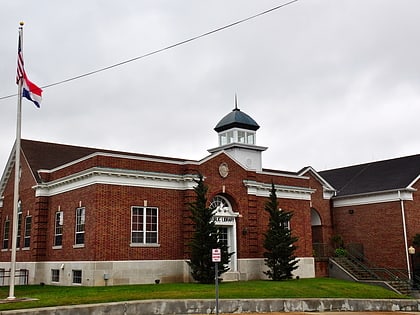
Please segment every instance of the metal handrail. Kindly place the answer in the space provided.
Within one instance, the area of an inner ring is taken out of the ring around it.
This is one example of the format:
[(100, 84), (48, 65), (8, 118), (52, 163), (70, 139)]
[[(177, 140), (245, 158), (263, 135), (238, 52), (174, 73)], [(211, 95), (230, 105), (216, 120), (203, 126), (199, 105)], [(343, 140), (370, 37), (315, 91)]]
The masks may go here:
[[(371, 269), (369, 270), (375, 271), (379, 279), (387, 281), (392, 280), (390, 281), (401, 280), (408, 280), (409, 278), (407, 274), (401, 270), (397, 269), (393, 269), (384, 267), (378, 267), (371, 262), (364, 256), (359, 252), (355, 251), (357, 250), (352, 249), (353, 253), (347, 252), (347, 255), (351, 260), (356, 261), (362, 266), (366, 269)], [(385, 276), (379, 276), (377, 272), (381, 272)], [(363, 262), (361, 262), (361, 260), (357, 257), (363, 257)]]
[(410, 279), (406, 271), (399, 269), (394, 269), (383, 267), (377, 267), (365, 257), (362, 253), (358, 252), (354, 249), (352, 249), (352, 254), (348, 251), (346, 252), (346, 256), (351, 263), (360, 266), (364, 270), (375, 276), (377, 280), (386, 282), (393, 287), (392, 282), (402, 283), (409, 288), (413, 288), (416, 281), (420, 281), (420, 276), (419, 278), (416, 274), (415, 279)]

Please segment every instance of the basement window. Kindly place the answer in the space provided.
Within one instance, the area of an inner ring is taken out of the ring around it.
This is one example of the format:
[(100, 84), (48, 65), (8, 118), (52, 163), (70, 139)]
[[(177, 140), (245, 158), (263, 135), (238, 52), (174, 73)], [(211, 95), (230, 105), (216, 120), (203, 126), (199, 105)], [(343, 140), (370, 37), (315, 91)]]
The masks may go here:
[(59, 282), (60, 280), (60, 270), (58, 269), (52, 269), (51, 272), (51, 281), (54, 282)]
[(82, 284), (82, 270), (72, 270), (72, 283), (75, 284)]

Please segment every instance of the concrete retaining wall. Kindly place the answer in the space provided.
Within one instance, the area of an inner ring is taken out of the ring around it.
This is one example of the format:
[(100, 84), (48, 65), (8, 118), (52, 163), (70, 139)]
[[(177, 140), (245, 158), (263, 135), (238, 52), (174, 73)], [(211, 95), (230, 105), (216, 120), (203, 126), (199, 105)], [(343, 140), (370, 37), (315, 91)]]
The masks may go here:
[[(367, 311), (397, 311), (416, 312), (420, 311), (420, 300), (410, 299), (374, 300), (348, 299), (257, 299), (253, 300), (219, 300), (219, 313), (292, 312)], [(81, 305), (24, 310), (6, 311), (0, 312), (1, 315), (29, 314), (42, 315), (72, 315), (76, 314), (81, 315), (140, 315), (193, 314), (215, 314), (215, 300), (148, 300), (146, 301), (134, 301), (87, 305)]]
[[(130, 284), (150, 284), (155, 283), (155, 280), (159, 279), (160, 283), (187, 282), (192, 282), (191, 272), (188, 265), (185, 260), (136, 260), (132, 261), (62, 261), (40, 262), (17, 262), (16, 269), (27, 269), (29, 272), (29, 284), (35, 284), (44, 283), (48, 285), (73, 286), (73, 270), (78, 270), (82, 271), (81, 285), (86, 286), (96, 286)], [(257, 259), (238, 259), (238, 270), (233, 270), (221, 276), (226, 280), (245, 280), (267, 279), (264, 273), (267, 269), (263, 258)], [(298, 257), (298, 267), (292, 274), (301, 278), (311, 278), (315, 277), (315, 263), (313, 257)], [(0, 269), (8, 270), (10, 266), (10, 262), (0, 262)], [(58, 281), (53, 282), (51, 276), (53, 268), (58, 274)], [(8, 278), (0, 285), (8, 285)]]

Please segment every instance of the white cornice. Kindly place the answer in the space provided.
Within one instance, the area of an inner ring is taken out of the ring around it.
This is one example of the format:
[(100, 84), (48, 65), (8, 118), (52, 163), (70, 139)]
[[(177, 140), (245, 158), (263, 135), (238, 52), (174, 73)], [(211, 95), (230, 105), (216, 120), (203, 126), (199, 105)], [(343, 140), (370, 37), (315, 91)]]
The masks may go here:
[[(276, 190), (276, 194), (278, 198), (292, 199), (299, 200), (311, 200), (311, 194), (316, 191), (313, 189), (301, 187), (282, 185), (275, 185), (274, 187)], [(250, 180), (244, 180), (243, 182), (247, 190), (247, 194), (254, 195), (264, 197), (269, 197), (272, 185), (268, 183), (264, 183)]]
[(260, 171), (256, 171), (256, 173), (261, 174), (273, 176), (277, 176), (290, 178), (303, 179), (307, 180), (310, 177), (301, 175), (285, 173), (280, 171), (276, 171), (272, 170), (272, 171), (265, 169), (264, 169)]
[(328, 200), (333, 198), (335, 195), (336, 191), (329, 188), (330, 187), (323, 186), (323, 198)]
[(219, 151), (223, 151), (234, 148), (238, 148), (245, 149), (253, 151), (264, 151), (268, 149), (268, 147), (259, 146), (255, 145), (234, 142), (228, 144), (217, 147), (210, 149), (206, 150), (210, 153), (215, 153)]
[(410, 188), (412, 188), (415, 183), (420, 179), (420, 175), (419, 175), (407, 186)]
[(45, 173), (52, 173), (57, 171), (68, 167), (81, 162), (92, 158), (98, 156), (118, 158), (136, 160), (164, 163), (179, 165), (192, 164), (198, 164), (197, 161), (186, 160), (172, 159), (163, 157), (153, 156), (140, 156), (125, 154), (106, 153), (102, 152), (96, 152), (65, 164), (59, 166), (53, 169), (44, 169), (38, 170), (38, 172)]
[(0, 181), (0, 197), (2, 197), (4, 193), (5, 187), (6, 189), (7, 182), (10, 177), (15, 161), (15, 148), (16, 144), (15, 143), (10, 154)]
[(193, 189), (196, 184), (195, 180), (199, 178), (194, 175), (177, 175), (165, 173), (158, 173), (138, 171), (119, 170), (113, 169), (95, 167), (54, 181), (40, 184), (34, 186), (36, 196), (51, 196), (96, 184), (117, 185), (123, 186), (142, 187), (166, 189), (182, 190)]
[(372, 204), (397, 201), (404, 200), (413, 201), (413, 192), (417, 190), (413, 189), (403, 189), (401, 190), (394, 190), (386, 191), (355, 195), (351, 196), (335, 197), (333, 199), (333, 207), (355, 206), (360, 205)]

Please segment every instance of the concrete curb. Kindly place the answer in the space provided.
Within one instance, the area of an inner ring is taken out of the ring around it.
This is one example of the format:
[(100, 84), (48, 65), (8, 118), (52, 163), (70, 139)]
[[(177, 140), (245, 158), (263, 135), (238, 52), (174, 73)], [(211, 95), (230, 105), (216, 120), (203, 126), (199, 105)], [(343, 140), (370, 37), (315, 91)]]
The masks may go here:
[[(255, 299), (239, 300), (223, 299), (219, 301), (219, 313), (258, 313), (281, 312), (340, 312), (345, 311), (352, 312), (373, 311), (386, 312), (395, 311), (416, 312), (420, 312), (420, 300), (414, 299), (391, 299), (387, 300), (377, 299), (368, 300), (362, 299)], [(22, 310), (4, 311), (0, 312), (3, 315), (25, 314), (46, 315), (115, 315), (136, 315), (140, 314), (144, 315), (203, 314), (215, 314), (215, 300), (147, 300), (145, 301), (133, 301), (83, 305), (65, 306)]]

